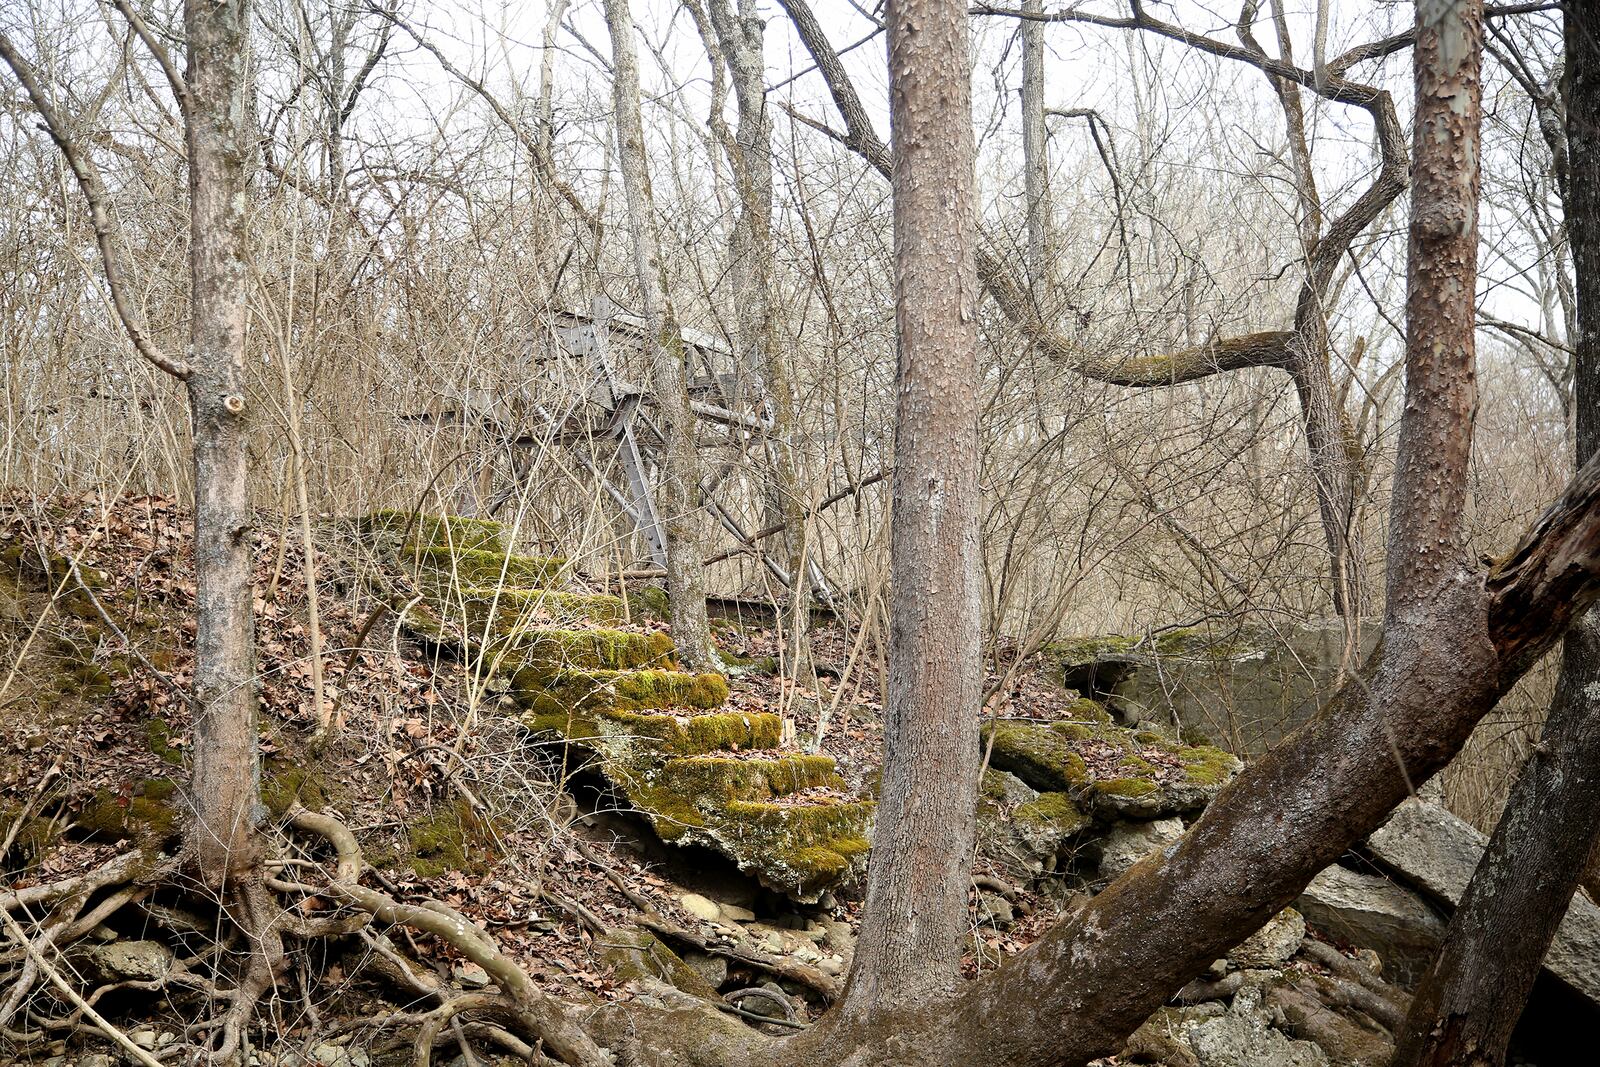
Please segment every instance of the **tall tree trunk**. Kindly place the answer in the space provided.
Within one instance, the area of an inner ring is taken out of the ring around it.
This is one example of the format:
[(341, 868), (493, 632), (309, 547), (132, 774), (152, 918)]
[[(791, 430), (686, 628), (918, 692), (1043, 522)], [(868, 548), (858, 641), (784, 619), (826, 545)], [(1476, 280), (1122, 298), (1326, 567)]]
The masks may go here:
[(981, 698), (977, 499), (977, 369), (974, 168), (965, 5), (955, 0), (895, 0), (888, 5), (898, 360), (891, 555), (890, 671), (884, 725), (884, 769), (860, 939), (837, 1024), (887, 1034), (901, 1018), (931, 1009), (957, 992), (973, 843), (978, 764), (977, 715)]
[[(1492, 839), (1459, 905), (1440, 953), (1419, 987), (1398, 1042), (1394, 1067), (1498, 1067), (1568, 904), (1600, 839), (1600, 701), (1591, 696), (1600, 679), (1600, 612), (1591, 611), (1567, 633), (1556, 696), (1540, 738), (1511, 792)], [(1565, 15), (1568, 143), (1572, 176), (1563, 189), (1576, 280), (1578, 329), (1574, 339), (1576, 448), (1579, 467), (1600, 449), (1600, 15), (1588, 4), (1567, 4)]]
[(638, 63), (629, 0), (605, 0), (605, 12), (613, 50), (613, 90), (617, 143), (632, 241), (634, 264), (652, 356), (654, 394), (666, 441), (657, 505), (665, 535), (672, 633), (681, 663), (694, 670), (720, 669), (721, 663), (713, 645), (706, 608), (700, 532), (700, 466), (694, 442), (694, 424), (685, 382), (685, 352), (680, 328), (664, 288), (641, 114)]
[(193, 429), (197, 603), (193, 799), (196, 814), (188, 840), (204, 880), (215, 889), (250, 874), (258, 864), (259, 764), (251, 573), (251, 525), (244, 369), (248, 275), (245, 214), (247, 183), (245, 164), (255, 146), (249, 123), (249, 9), (245, 0), (187, 0), (184, 17), (188, 43), (187, 145), (190, 177), (192, 310), (188, 391)]

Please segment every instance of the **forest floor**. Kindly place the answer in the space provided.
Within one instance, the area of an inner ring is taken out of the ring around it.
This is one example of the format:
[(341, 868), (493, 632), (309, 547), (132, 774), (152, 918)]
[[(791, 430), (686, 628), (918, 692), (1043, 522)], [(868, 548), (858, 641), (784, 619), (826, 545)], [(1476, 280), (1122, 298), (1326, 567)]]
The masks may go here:
[[(472, 919), (545, 990), (563, 998), (628, 999), (641, 987), (606, 932), (650, 918), (690, 939), (666, 940), (722, 988), (762, 986), (792, 957), (837, 979), (848, 959), (860, 890), (842, 890), (806, 907), (766, 890), (708, 849), (667, 847), (605, 791), (565, 777), (560, 752), (533, 736), (444, 649), (411, 635), (388, 606), (378, 555), (332, 522), (312, 529), (320, 657), (314, 651), (304, 545), (295, 524), (265, 520), (253, 535), (264, 796), (273, 836), (292, 865), (296, 854), (282, 823), (291, 804), (331, 808), (356, 833), (376, 881), (397, 900), (440, 901)], [(41, 501), (17, 496), (0, 500), (0, 858), (12, 891), (91, 871), (128, 848), (171, 851), (182, 819), (194, 629), (190, 517), (167, 497), (106, 498), (93, 493)], [(818, 717), (832, 711), (819, 742), (853, 789), (867, 785), (879, 760), (879, 671), (858, 669), (839, 693), (829, 688), (849, 660), (856, 633), (837, 621), (820, 625), (812, 638), (824, 690), (794, 685), (769, 669), (782, 643), (758, 613), (718, 624), (721, 650), (758, 664), (731, 679), (730, 708), (783, 711), (800, 739), (816, 738)], [(370, 966), (370, 952), (322, 943), (298, 963), (299, 989), (281, 991), (273, 1006), (275, 1040), (256, 1054), (260, 1063), (363, 1067), (384, 1044), (355, 1025), (396, 1008), (395, 993)], [(96, 1063), (104, 1044), (42, 983), (23, 1005), (0, 1004), (13, 1044), (0, 1037), (4, 1062)], [(1010, 885), (1005, 871), (979, 870), (1007, 890), (1016, 915), (997, 918), (974, 897), (968, 970), (989, 966), (1024, 947), (1052, 922), (1063, 902)], [(140, 1038), (163, 1046), (195, 1023), (195, 1007), (179, 996), (109, 989), (102, 1008)], [(117, 914), (93, 934), (108, 942), (142, 940), (181, 904), (158, 893)], [(467, 990), (486, 984), (484, 974), (448, 944), (417, 936), (409, 946), (445, 983)], [(1072, 699), (1041, 667), (1018, 678), (1013, 700), (1036, 719), (1064, 715)], [(822, 1008), (816, 990), (785, 980), (788, 1006), (800, 1023)], [(31, 1044), (14, 1041), (24, 1017), (56, 1031)], [(331, 715), (344, 723), (332, 744), (313, 744), (320, 720)], [(309, 915), (335, 905), (312, 896), (296, 906)], [(317, 706), (315, 659), (322, 663), (322, 714)], [(693, 893), (723, 905), (713, 919)]]

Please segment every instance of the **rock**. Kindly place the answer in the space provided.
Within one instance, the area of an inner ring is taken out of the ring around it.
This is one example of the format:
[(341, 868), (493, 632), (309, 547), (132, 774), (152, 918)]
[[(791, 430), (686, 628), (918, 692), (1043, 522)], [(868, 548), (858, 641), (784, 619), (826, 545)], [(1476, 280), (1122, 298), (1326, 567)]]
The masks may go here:
[(817, 966), (822, 973), (835, 977), (843, 975), (847, 968), (846, 961), (842, 955), (835, 954), (822, 960)]
[(155, 1030), (147, 1027), (143, 1027), (128, 1032), (129, 1039), (140, 1048), (148, 1051), (157, 1048), (157, 1034)]
[(715, 902), (723, 920), (744, 923), (753, 922), (756, 917), (754, 911), (729, 903)]
[(1149, 854), (1176, 842), (1184, 832), (1183, 822), (1175, 817), (1150, 821), (1116, 823), (1102, 838), (1086, 847), (1085, 856), (1097, 863), (1100, 877), (1108, 881), (1117, 878)]
[(102, 981), (152, 981), (165, 977), (173, 964), (173, 952), (160, 942), (141, 940), (137, 941), (119, 941), (91, 946), (83, 952), (81, 958)]
[(96, 1053), (83, 1056), (76, 1061), (76, 1067), (118, 1067), (116, 1059), (109, 1055)]
[(482, 988), (488, 985), (490, 981), (489, 976), (482, 966), (470, 961), (460, 961), (453, 966), (453, 973), (456, 980), (463, 988)]
[(824, 942), (836, 952), (846, 957), (853, 956), (856, 939), (852, 928), (847, 921), (825, 918), (819, 921), (824, 930)]
[(1226, 1013), (1201, 1022), (1188, 1029), (1186, 1038), (1201, 1067), (1329, 1067), (1328, 1057), (1320, 1047), (1312, 1042), (1295, 1040), (1269, 1025), (1269, 1015), (1262, 1007), (1261, 986), (1248, 984), (1235, 995), (1231, 1009)]
[(794, 950), (793, 955), (796, 959), (803, 963), (814, 965), (818, 963), (824, 958), (822, 954), (810, 945), (800, 945)]
[(1013, 924), (1015, 916), (1012, 905), (1000, 894), (987, 891), (978, 891), (978, 918), (981, 923), (987, 923), (998, 929), (1007, 929)]
[[(1340, 619), (1302, 625), (1227, 626), (1211, 631), (1196, 628), (1164, 631), (1151, 637), (1109, 635), (1054, 642), (1044, 650), (1061, 662), (1065, 686), (1104, 701), (1124, 724), (1148, 720), (1181, 726), (1184, 737), (1209, 736), (1245, 755), (1262, 753), (1312, 716), (1337, 677), (1345, 649), (1345, 629)], [(1371, 652), (1381, 632), (1377, 623), (1365, 623), (1356, 660)]]
[[(1379, 862), (1428, 896), (1453, 908), (1459, 902), (1487, 846), (1486, 836), (1437, 805), (1409, 799), (1397, 808), (1388, 821), (1368, 838), (1368, 848)], [(1545, 959), (1545, 970), (1596, 1005), (1600, 1005), (1600, 909), (1583, 894), (1575, 894)]]
[(1159, 1009), (1128, 1039), (1120, 1057), (1123, 1062), (1164, 1064), (1168, 1067), (1200, 1067), (1200, 1062), (1188, 1042), (1187, 1034), (1196, 1024), (1223, 1014), (1225, 1009), (1220, 1003), (1210, 1003), (1176, 1008), (1166, 1007)]
[(723, 917), (722, 909), (717, 903), (699, 894), (693, 893), (685, 893), (680, 898), (680, 902), (686, 911), (698, 918), (708, 922), (715, 922)]
[(994, 768), (1013, 774), (1044, 797), (1058, 797), (1051, 806), (1063, 806), (1097, 819), (1153, 819), (1202, 809), (1243, 767), (1238, 758), (1211, 746), (1187, 746), (1155, 733), (1134, 731), (1114, 724), (1106, 710), (1092, 700), (1080, 700), (1069, 708), (1074, 718), (1045, 724), (1004, 720), (987, 721), (980, 732)]
[(1279, 968), (1298, 951), (1306, 933), (1306, 921), (1294, 908), (1287, 908), (1277, 914), (1264, 926), (1229, 953), (1229, 957), (1239, 968)]
[(1445, 923), (1420, 897), (1385, 877), (1359, 873), (1337, 866), (1322, 871), (1307, 887), (1295, 905), (1311, 924), (1339, 939), (1377, 951), (1386, 963), (1390, 980), (1411, 987), (1429, 965), (1445, 931)]
[(682, 956), (683, 962), (696, 971), (707, 984), (714, 988), (720, 988), (727, 980), (729, 968), (727, 960), (721, 957), (695, 952), (685, 952)]

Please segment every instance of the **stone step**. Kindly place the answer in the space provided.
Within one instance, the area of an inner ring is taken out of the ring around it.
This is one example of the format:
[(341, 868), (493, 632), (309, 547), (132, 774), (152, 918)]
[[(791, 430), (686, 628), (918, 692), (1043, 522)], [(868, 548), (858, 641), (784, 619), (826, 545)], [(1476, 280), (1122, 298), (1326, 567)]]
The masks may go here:
[(821, 788), (843, 791), (846, 785), (837, 772), (835, 761), (831, 756), (793, 752), (759, 751), (736, 755), (705, 755), (671, 759), (648, 776), (650, 786), (684, 797), (711, 798), (724, 802), (736, 800), (763, 801)]
[(856, 876), (865, 865), (874, 808), (872, 802), (851, 798), (840, 792), (816, 790), (805, 794), (763, 801), (731, 800), (718, 804), (701, 797), (691, 804), (674, 794), (648, 792), (628, 798), (648, 816), (659, 837), (671, 843), (703, 845), (719, 851), (771, 889), (804, 902), (814, 902), (822, 892)]
[(484, 647), (486, 661), (492, 665), (493, 672), (513, 675), (516, 685), (526, 689), (547, 688), (544, 678), (554, 681), (573, 672), (624, 672), (643, 669), (677, 673), (674, 644), (667, 633), (608, 629), (568, 629), (525, 627), (491, 638)]
[(538, 587), (562, 582), (567, 568), (567, 559), (560, 557), (508, 554), (504, 550), (410, 543), (398, 549), (397, 559), (401, 567), (416, 574), (419, 590), (445, 599), (451, 590), (497, 585), (523, 588)]
[(444, 515), (420, 514), (394, 509), (382, 509), (357, 518), (354, 525), (359, 533), (375, 540), (387, 541), (391, 546), (401, 543), (452, 547), (458, 550), (483, 550), (504, 553), (510, 546), (510, 530), (504, 524), (491, 520)]
[(626, 777), (647, 784), (642, 776), (649, 775), (663, 760), (679, 757), (775, 748), (780, 742), (782, 726), (778, 715), (762, 712), (706, 711), (690, 714), (610, 709), (569, 710), (558, 706), (525, 714), (522, 722), (535, 733), (564, 741), (569, 745), (586, 750), (609, 778), (616, 780)]
[(605, 594), (591, 594), (544, 588), (495, 587), (491, 586), (463, 588), (450, 604), (459, 612), (463, 612), (470, 628), (482, 632), (486, 623), (501, 632), (538, 621), (546, 621), (567, 625), (587, 624), (610, 625), (624, 622), (629, 614), (621, 597)]
[(708, 709), (720, 706), (728, 697), (727, 679), (721, 674), (670, 670), (562, 669), (551, 672), (528, 668), (513, 675), (510, 693), (526, 711), (538, 714), (597, 711), (641, 711), (674, 708)]

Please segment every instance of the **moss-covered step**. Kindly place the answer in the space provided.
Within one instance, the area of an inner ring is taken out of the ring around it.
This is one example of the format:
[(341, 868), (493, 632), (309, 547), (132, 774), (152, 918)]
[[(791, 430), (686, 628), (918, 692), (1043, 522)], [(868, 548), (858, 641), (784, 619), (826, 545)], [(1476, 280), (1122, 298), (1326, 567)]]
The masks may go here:
[(723, 711), (709, 711), (684, 715), (605, 709), (582, 711), (558, 709), (524, 716), (523, 723), (534, 733), (563, 740), (588, 752), (587, 762), (593, 762), (614, 782), (632, 781), (654, 763), (671, 757), (770, 749), (776, 747), (781, 738), (781, 721), (776, 714)]
[(486, 657), (501, 672), (523, 676), (523, 683), (531, 687), (542, 677), (550, 677), (562, 672), (632, 671), (642, 669), (676, 671), (675, 647), (669, 635), (663, 632), (645, 632), (609, 629), (566, 629), (522, 627), (494, 638), (486, 646)]
[(443, 593), (450, 590), (499, 585), (524, 588), (541, 586), (562, 581), (567, 567), (567, 559), (560, 557), (509, 554), (503, 550), (416, 543), (401, 546), (396, 557), (402, 567), (417, 572), (420, 587), (427, 592)]
[(541, 588), (504, 588), (485, 586), (460, 590), (456, 609), (464, 612), (470, 631), (482, 632), (486, 626), (496, 631), (506, 631), (538, 620), (565, 624), (586, 622), (604, 626), (623, 622), (628, 614), (622, 598), (606, 594), (591, 594)]
[(1093, 819), (1080, 809), (1066, 792), (1038, 792), (1013, 774), (990, 767), (984, 771), (977, 803), (979, 853), (1008, 872), (1014, 878), (1025, 883), (1042, 874), (1054, 872), (1069, 841), (1093, 825)]
[(1152, 732), (1134, 731), (1095, 718), (1046, 724), (1012, 721), (988, 722), (982, 728), (982, 742), (991, 748), (990, 763), (997, 769), (1010, 772), (1036, 790), (1066, 794), (1076, 806), (1097, 818), (1154, 818), (1186, 813), (1204, 807), (1243, 767), (1235, 756), (1213, 747), (1185, 745)]
[(844, 791), (845, 784), (832, 757), (819, 754), (774, 753), (755, 756), (708, 755), (674, 758), (644, 776), (640, 783), (664, 798), (676, 797), (695, 804), (719, 806), (735, 800), (764, 801), (819, 788)]
[(359, 533), (375, 540), (386, 540), (392, 543), (405, 542), (411, 544), (448, 546), (460, 551), (478, 549), (504, 553), (510, 546), (510, 529), (503, 524), (492, 520), (411, 512), (394, 509), (382, 509), (357, 518), (354, 526)]
[(511, 694), (525, 710), (535, 714), (564, 714), (570, 711), (591, 712), (598, 710), (625, 711), (649, 710), (679, 707), (701, 709), (717, 708), (728, 699), (727, 678), (717, 673), (696, 673), (672, 670), (591, 670), (569, 669), (553, 671), (527, 667), (512, 676)]

